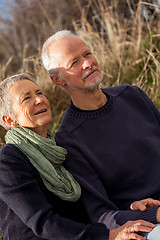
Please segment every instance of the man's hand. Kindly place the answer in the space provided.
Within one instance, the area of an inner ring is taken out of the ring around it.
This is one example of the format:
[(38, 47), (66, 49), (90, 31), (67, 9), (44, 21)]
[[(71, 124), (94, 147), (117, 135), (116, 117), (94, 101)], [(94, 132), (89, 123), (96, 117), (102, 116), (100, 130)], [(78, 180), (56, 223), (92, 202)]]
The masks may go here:
[(130, 206), (131, 211), (132, 210), (136, 210), (145, 211), (147, 208), (156, 206), (160, 206), (160, 202), (159, 200), (155, 200), (151, 198), (146, 198), (148, 199), (145, 199), (138, 201), (133, 202)]
[(142, 220), (138, 220), (136, 221), (129, 221), (120, 227), (112, 230), (110, 230), (109, 240), (128, 240), (132, 239), (141, 240), (147, 239), (139, 234), (141, 233), (139, 232), (151, 232), (155, 226), (155, 225), (149, 222), (147, 222)]

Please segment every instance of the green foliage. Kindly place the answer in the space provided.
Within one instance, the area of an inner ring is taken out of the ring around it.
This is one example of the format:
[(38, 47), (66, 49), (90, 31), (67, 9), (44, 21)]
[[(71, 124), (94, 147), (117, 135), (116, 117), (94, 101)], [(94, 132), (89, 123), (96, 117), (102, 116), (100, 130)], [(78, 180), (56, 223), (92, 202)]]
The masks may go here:
[(158, 99), (158, 103), (157, 106), (160, 111), (160, 99)]

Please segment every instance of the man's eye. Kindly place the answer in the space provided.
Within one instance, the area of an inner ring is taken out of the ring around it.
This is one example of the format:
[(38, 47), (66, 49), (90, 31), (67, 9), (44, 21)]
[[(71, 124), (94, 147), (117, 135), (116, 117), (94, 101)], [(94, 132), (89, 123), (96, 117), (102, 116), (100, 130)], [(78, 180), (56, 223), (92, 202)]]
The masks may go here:
[(92, 53), (88, 52), (84, 55), (86, 56), (91, 55), (91, 54)]
[(75, 65), (77, 62), (77, 60), (76, 60), (72, 62), (71, 67)]
[(40, 95), (44, 94), (40, 91), (36, 93), (38, 94), (36, 95)]

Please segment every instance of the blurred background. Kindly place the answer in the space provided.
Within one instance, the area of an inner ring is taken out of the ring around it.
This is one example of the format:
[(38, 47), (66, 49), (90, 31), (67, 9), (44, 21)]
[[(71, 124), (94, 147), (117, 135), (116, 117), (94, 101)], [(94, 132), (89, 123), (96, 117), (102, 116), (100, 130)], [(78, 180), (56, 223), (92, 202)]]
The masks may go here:
[[(146, 92), (160, 110), (160, 0), (150, 0), (146, 1), (130, 0), (32, 0), (0, 0), (0, 81), (11, 75), (23, 72), (26, 72), (32, 75), (45, 93), (51, 104), (53, 119), (49, 129), (54, 133), (56, 132), (66, 109), (70, 102), (70, 97), (63, 89), (54, 85), (51, 81), (48, 74), (44, 68), (41, 61), (41, 49), (44, 42), (47, 38), (58, 30), (67, 29), (71, 30), (83, 39), (90, 47), (93, 53), (95, 54), (100, 65), (104, 76), (102, 87), (114, 86), (120, 84), (127, 83), (138, 86)], [(0, 149), (4, 144), (4, 140), (5, 130), (0, 126)]]
[[(155, 104), (160, 108), (160, 9), (160, 0), (150, 0), (146, 1), (130, 0), (28, 0), (0, 0), (0, 81), (11, 75), (23, 72), (29, 73), (36, 79), (48, 98), (51, 104), (53, 115), (53, 120), (49, 128), (54, 134), (58, 128), (64, 113), (70, 101), (68, 94), (61, 88), (53, 85), (41, 61), (41, 49), (44, 42), (49, 36), (59, 30), (66, 29), (70, 29), (84, 40), (90, 47), (93, 53), (95, 54), (100, 65), (104, 76), (102, 87), (106, 87), (126, 83), (136, 85), (142, 88), (150, 97)], [(5, 130), (0, 126), (0, 149), (4, 144), (4, 138)]]

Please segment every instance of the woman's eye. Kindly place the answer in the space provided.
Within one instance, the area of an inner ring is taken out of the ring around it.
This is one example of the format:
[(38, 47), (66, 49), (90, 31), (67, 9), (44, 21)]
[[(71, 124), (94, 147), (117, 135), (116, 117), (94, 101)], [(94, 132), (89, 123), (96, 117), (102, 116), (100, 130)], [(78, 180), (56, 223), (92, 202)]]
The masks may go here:
[(26, 97), (21, 101), (24, 102), (26, 101), (31, 98), (28, 96)]

